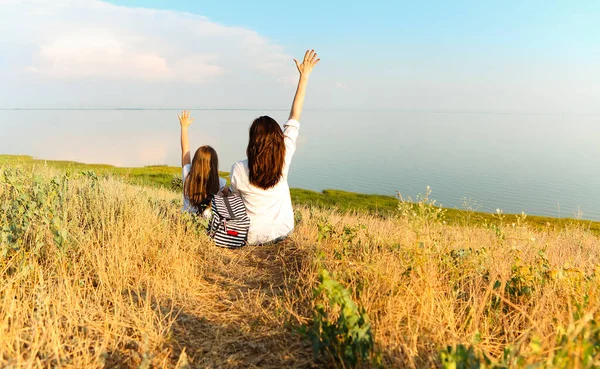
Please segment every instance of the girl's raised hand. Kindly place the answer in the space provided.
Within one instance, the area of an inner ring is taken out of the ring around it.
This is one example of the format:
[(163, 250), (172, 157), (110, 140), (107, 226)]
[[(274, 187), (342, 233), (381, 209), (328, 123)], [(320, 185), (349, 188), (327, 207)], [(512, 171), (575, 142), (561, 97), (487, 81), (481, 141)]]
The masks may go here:
[(294, 59), (299, 72), (301, 76), (308, 77), (312, 71), (315, 66), (320, 62), (320, 60), (317, 55), (317, 53), (313, 50), (307, 50), (302, 63), (299, 63), (298, 60)]
[(183, 110), (179, 116), (179, 114), (177, 115), (179, 120), (182, 127), (188, 127), (194, 120), (194, 118), (191, 118), (190, 115), (190, 111)]

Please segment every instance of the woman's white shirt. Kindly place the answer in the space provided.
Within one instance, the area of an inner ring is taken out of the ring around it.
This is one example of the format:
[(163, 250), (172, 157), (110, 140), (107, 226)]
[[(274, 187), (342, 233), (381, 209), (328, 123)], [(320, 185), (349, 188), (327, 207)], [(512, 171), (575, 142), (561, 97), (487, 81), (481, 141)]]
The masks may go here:
[(265, 190), (252, 185), (249, 180), (249, 173), (248, 160), (236, 162), (231, 168), (231, 190), (240, 196), (244, 202), (250, 221), (248, 244), (260, 244), (269, 242), (288, 235), (294, 228), (294, 217), (288, 181), (289, 168), (296, 149), (296, 141), (299, 133), (300, 123), (295, 120), (288, 120), (284, 125), (284, 140), (286, 150), (282, 178), (274, 187)]
[[(191, 205), (189, 199), (183, 194), (183, 211), (197, 213), (197, 208)], [(182, 167), (182, 180), (185, 185), (185, 181), (191, 170), (191, 164), (188, 164)], [(219, 188), (221, 189), (223, 188), (228, 184), (224, 178), (219, 178)], [(210, 213), (210, 208), (208, 208), (204, 211), (203, 216), (209, 218), (211, 214)]]

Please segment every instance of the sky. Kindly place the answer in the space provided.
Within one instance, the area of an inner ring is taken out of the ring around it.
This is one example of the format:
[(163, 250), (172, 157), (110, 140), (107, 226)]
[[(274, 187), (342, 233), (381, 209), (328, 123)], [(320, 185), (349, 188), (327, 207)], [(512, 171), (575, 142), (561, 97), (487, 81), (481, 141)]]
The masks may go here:
[(217, 108), (284, 109), (289, 106), (297, 76), (292, 58), (301, 56), (306, 48), (314, 48), (323, 59), (311, 78), (307, 109), (383, 109), (600, 114), (600, 2), (596, 1), (361, 1), (281, 1), (81, 0), (0, 0), (0, 108)]

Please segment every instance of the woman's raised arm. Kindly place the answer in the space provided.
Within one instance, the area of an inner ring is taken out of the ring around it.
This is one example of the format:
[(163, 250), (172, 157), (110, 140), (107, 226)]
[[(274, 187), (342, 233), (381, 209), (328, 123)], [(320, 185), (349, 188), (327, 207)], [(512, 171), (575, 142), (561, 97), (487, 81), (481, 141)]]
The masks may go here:
[(299, 81), (289, 117), (290, 120), (300, 120), (300, 116), (302, 111), (308, 79), (314, 67), (318, 64), (320, 60), (317, 56), (317, 53), (313, 50), (307, 50), (302, 63), (299, 63), (298, 60), (294, 59), (300, 75)]
[(182, 111), (180, 115), (177, 115), (179, 119), (181, 127), (181, 139), (182, 161), (182, 167), (188, 164), (191, 164), (190, 149), (189, 144), (188, 133), (188, 129), (189, 125), (193, 122), (194, 118), (190, 118), (190, 111)]

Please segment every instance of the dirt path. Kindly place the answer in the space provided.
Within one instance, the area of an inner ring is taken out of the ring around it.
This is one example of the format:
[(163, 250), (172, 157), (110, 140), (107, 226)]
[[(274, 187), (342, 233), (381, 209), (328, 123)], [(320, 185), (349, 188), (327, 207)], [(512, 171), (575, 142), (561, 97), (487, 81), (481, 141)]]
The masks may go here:
[(285, 272), (294, 268), (296, 251), (292, 241), (276, 245), (257, 247), (249, 247), (234, 251), (225, 250), (223, 254), (223, 264), (205, 278), (207, 284), (213, 291), (181, 311), (173, 327), (173, 335), (172, 339), (174, 356), (178, 358), (184, 348), (192, 368), (305, 368), (314, 367), (311, 350), (305, 339), (293, 332), (293, 328), (287, 322), (290, 318), (282, 315), (282, 307), (293, 302), (290, 296), (290, 273)]

